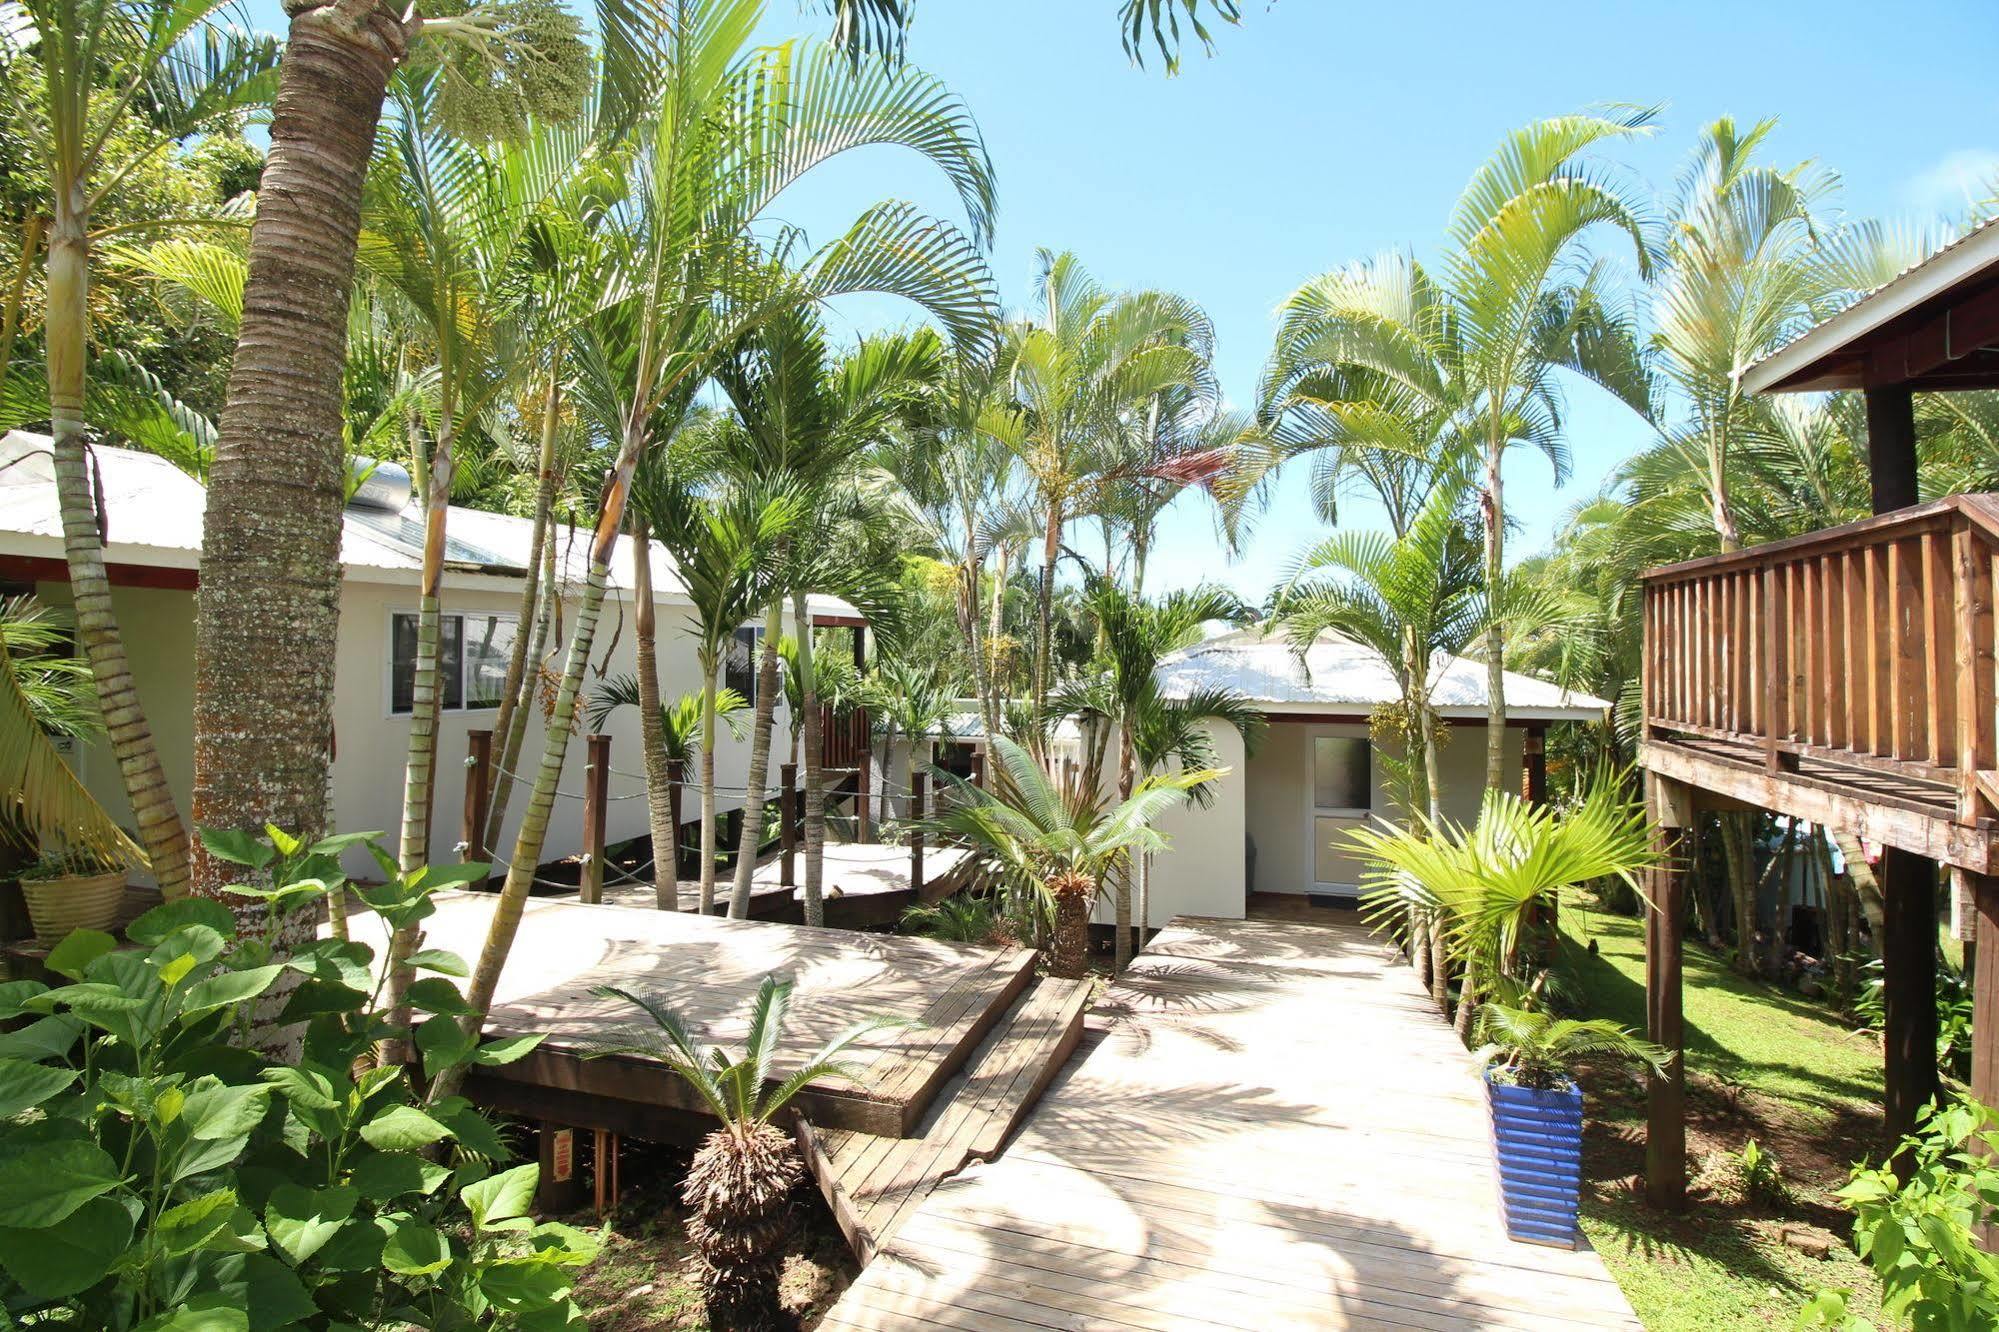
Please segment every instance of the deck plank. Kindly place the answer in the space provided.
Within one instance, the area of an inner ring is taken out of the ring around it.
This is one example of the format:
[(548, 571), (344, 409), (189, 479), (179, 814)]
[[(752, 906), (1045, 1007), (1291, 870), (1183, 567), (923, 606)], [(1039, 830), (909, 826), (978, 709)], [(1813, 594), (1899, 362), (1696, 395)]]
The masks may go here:
[[(1629, 1305), (1595, 1253), (1516, 1244), (1503, 1236), (1481, 1091), (1466, 1054), (1412, 977), (1357, 925), (1180, 920), (1158, 937), (1098, 1008), (1108, 1034), (1054, 1082), (998, 1159), (970, 1165), (901, 1215), (880, 1255), (828, 1315), (827, 1328), (1111, 1329), (1428, 1327), (1637, 1328)], [(964, 1133), (977, 1115), (952, 1104), (938, 1118)]]

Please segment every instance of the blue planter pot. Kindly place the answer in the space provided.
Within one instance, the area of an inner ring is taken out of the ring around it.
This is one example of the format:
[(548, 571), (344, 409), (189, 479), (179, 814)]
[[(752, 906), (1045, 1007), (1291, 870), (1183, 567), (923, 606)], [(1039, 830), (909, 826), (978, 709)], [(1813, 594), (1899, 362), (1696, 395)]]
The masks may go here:
[(1503, 1215), (1507, 1233), (1513, 1240), (1574, 1248), (1578, 1235), (1577, 1220), (1581, 1181), (1583, 1102), (1581, 1090), (1572, 1083), (1564, 1089), (1540, 1090), (1497, 1083), (1488, 1072), (1486, 1081), (1495, 1156), (1500, 1178)]

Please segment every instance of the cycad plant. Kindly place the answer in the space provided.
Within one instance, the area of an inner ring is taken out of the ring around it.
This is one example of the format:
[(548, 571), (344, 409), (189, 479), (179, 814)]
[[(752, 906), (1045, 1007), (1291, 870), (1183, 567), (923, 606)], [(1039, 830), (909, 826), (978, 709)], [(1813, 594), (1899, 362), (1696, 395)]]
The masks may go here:
[(617, 986), (597, 987), (592, 993), (632, 1003), (651, 1019), (659, 1039), (644, 1046), (596, 1052), (640, 1054), (659, 1061), (690, 1086), (722, 1124), (702, 1141), (682, 1186), (683, 1201), (694, 1212), (687, 1229), (698, 1260), (697, 1275), (711, 1324), (722, 1332), (752, 1332), (780, 1325), (779, 1288), (784, 1244), (792, 1224), (790, 1195), (804, 1171), (791, 1135), (773, 1122), (809, 1083), (832, 1078), (856, 1081), (859, 1070), (840, 1059), (844, 1051), (869, 1034), (899, 1024), (888, 1018), (865, 1020), (846, 1029), (806, 1058), (780, 1082), (773, 1074), (794, 981), (766, 975), (753, 1002), (743, 1053), (736, 1055), (717, 1047), (702, 1048), (682, 1016), (655, 1000)]
[(1457, 1015), (1459, 1033), (1469, 1039), (1482, 996), (1513, 1002), (1537, 991), (1543, 972), (1529, 940), (1562, 890), (1614, 875), (1638, 890), (1637, 875), (1659, 861), (1642, 806), (1617, 772), (1600, 770), (1573, 809), (1560, 810), (1531, 804), (1512, 792), (1486, 790), (1478, 821), (1470, 828), (1417, 816), (1402, 827), (1357, 828), (1346, 835), (1350, 848), (1367, 863), (1361, 890), (1362, 909), (1376, 924), (1399, 924), (1413, 906), (1436, 923), (1462, 976)]
[(1107, 875), (1128, 856), (1164, 849), (1168, 840), (1152, 826), (1163, 813), (1183, 802), (1192, 789), (1226, 774), (1227, 769), (1201, 769), (1149, 776), (1128, 797), (1112, 802), (1091, 775), (1058, 782), (1023, 747), (1001, 736), (990, 737), (991, 752), (998, 760), (989, 791), (951, 777), (954, 798), (941, 811), (918, 824), (925, 833), (961, 843), (996, 872), (1012, 897), (1016, 916), (1031, 912), (1036, 922), (1053, 915), (1052, 973), (1062, 977), (1081, 977), (1087, 968), (1089, 914)]
[(1477, 1025), (1482, 1044), (1475, 1054), (1477, 1063), (1508, 1084), (1538, 1090), (1553, 1090), (1572, 1084), (1575, 1065), (1586, 1060), (1610, 1060), (1641, 1064), (1662, 1073), (1669, 1067), (1674, 1055), (1606, 1019), (1566, 1019), (1541, 1010), (1491, 1003), (1481, 1007)]

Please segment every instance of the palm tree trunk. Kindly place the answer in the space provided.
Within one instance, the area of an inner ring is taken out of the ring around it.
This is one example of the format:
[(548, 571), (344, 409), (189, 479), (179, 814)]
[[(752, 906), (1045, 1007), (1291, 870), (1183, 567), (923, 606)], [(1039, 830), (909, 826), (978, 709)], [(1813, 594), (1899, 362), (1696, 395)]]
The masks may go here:
[(805, 924), (819, 927), (825, 923), (822, 891), (826, 801), (823, 783), (823, 728), (816, 683), (813, 636), (806, 593), (798, 590), (792, 596), (794, 626), (798, 637), (797, 667), (800, 677), (800, 696), (802, 713), (801, 746), (803, 750), (804, 796), (804, 853), (803, 912)]
[(774, 721), (775, 702), (779, 687), (777, 642), (781, 631), (780, 603), (773, 601), (766, 611), (766, 621), (755, 686), (757, 693), (752, 741), (729, 911), (732, 919), (748, 918), (756, 860), (761, 842), (761, 829)]
[(1050, 974), (1058, 978), (1079, 979), (1087, 973), (1088, 929), (1092, 893), (1086, 881), (1078, 883), (1051, 884), (1055, 918), (1050, 959)]
[(1150, 918), (1151, 851), (1141, 852), (1138, 867), (1135, 944), (1138, 951), (1143, 951)]
[[(406, 52), (412, 27), (394, 10), (364, 2), (293, 8), (253, 227), (242, 316), (208, 489), (197, 625), (193, 823), (204, 828), (257, 830), (269, 823), (312, 838), (324, 830), (340, 583), (340, 547), (345, 465), (342, 376), (363, 186), (388, 79)], [(197, 850), (193, 861), (195, 890), (218, 894), (236, 869)], [(312, 936), (311, 913), (296, 912), (280, 932), (280, 953)]]
[(164, 896), (170, 900), (188, 895), (190, 883), (188, 836), (167, 781), (132, 675), (114, 609), (85, 448), (88, 243), (79, 187), (59, 191), (48, 253), (45, 334), (53, 461), (77, 636), (89, 661), (100, 711), (150, 866)]
[(523, 747), (528, 722), (534, 708), (547, 641), (556, 621), (560, 594), (556, 573), (556, 548), (551, 529), (542, 545), (542, 570), (532, 634), (507, 726), (504, 730), (495, 780), (492, 810), (489, 815), (485, 845), (489, 848), (500, 844), (507, 808), (515, 782), (513, 775)]
[(1046, 711), (1052, 663), (1052, 602), (1054, 577), (1061, 535), (1061, 505), (1051, 506), (1046, 534), (1044, 538), (1043, 560), (1037, 592), (1037, 617), (1034, 672), (1034, 709), (1038, 720)]
[[(502, 890), (494, 907), (487, 936), (466, 992), (467, 1013), (461, 1018), (461, 1027), (474, 1036), (481, 1031), (502, 971), (509, 956), (542, 854), (569, 738), (575, 723), (578, 701), (604, 599), (609, 569), (644, 434), (639, 430), (629, 431), (607, 482), (592, 542), (590, 561), (554, 709), (545, 733), (543, 749)], [(457, 1093), (468, 1065), (461, 1063), (443, 1071), (432, 1083), (426, 1101), (433, 1104)]]
[[(538, 480), (532, 531), (530, 560), (524, 577), (516, 630), (493, 731), (503, 739), (499, 770), (495, 773), (484, 845), (495, 846), (512, 792), (511, 771), (517, 759), (529, 690), (525, 687), (528, 661), (538, 662), (542, 640), (536, 614), (541, 588), (541, 575), (545, 547), (549, 546), (555, 484), (555, 448), (559, 433), (561, 388), (555, 365), (551, 365), (549, 383), (545, 397), (538, 456)], [(516, 713), (523, 714), (520, 728), (515, 725)]]
[(633, 580), (636, 668), (649, 827), (654, 874), (656, 908), (663, 911), (679, 910), (676, 852), (678, 835), (672, 808), (672, 779), (661, 716), (662, 702), (657, 658), (656, 617), (650, 564), (651, 546), (649, 528), (643, 519), (634, 519), (632, 533)]
[[(1132, 955), (1132, 884), (1127, 862), (1116, 874), (1113, 887), (1114, 911), (1113, 975), (1121, 975)], [(1135, 756), (1130, 737), (1130, 718), (1124, 718), (1119, 725), (1118, 793), (1120, 802), (1130, 798), (1135, 782)]]
[(705, 915), (713, 913), (718, 842), (715, 758), (717, 715), (717, 686), (715, 677), (719, 663), (713, 659), (713, 654), (705, 654), (702, 695), (700, 768), (701, 804), (699, 891), (699, 910)]
[[(1486, 668), (1489, 699), (1488, 707), (1486, 789), (1495, 791), (1507, 789), (1504, 762), (1506, 711), (1504, 695), (1504, 643), (1502, 630), (1496, 613), (1486, 635)], [(1503, 562), (1504, 513), (1501, 466), (1505, 444), (1501, 439), (1488, 445), (1486, 464), (1486, 484), (1483, 499), (1485, 575), (1488, 604), (1496, 610), (1504, 575)]]
[(428, 862), (437, 731), (441, 704), (440, 671), (441, 590), (452, 468), (452, 426), (448, 404), (439, 423), (435, 450), (426, 473), (424, 488), (425, 535), (418, 606), (417, 638), (399, 853), (399, 865), (406, 875)]

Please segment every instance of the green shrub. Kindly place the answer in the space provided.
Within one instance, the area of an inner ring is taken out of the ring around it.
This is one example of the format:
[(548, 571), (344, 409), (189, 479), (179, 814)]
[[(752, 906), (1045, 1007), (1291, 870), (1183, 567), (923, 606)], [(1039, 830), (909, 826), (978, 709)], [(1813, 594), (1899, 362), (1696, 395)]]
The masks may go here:
[[(1839, 1195), (1855, 1213), (1854, 1246), (1882, 1281), (1882, 1310), (1899, 1323), (1919, 1328), (1979, 1332), (1999, 1328), (1999, 1259), (1979, 1248), (1975, 1228), (1993, 1220), (1999, 1204), (1999, 1167), (1986, 1153), (1999, 1151), (1999, 1132), (1992, 1127), (1992, 1112), (1972, 1101), (1962, 1100), (1926, 1112), (1915, 1133), (1902, 1144), (1912, 1163), (1906, 1180), (1886, 1167), (1858, 1167)], [(1832, 1326), (1849, 1332), (1871, 1326), (1848, 1313), (1845, 1291), (1829, 1291), (1818, 1294), (1801, 1314), (1800, 1326)]]
[[(215, 900), (181, 899), (146, 912), (127, 929), (127, 947), (99, 931), (77, 931), (50, 953), (48, 968), (71, 982), (54, 988), (27, 979), (0, 985), (0, 1017), (26, 1020), (0, 1037), (0, 1323), (145, 1332), (253, 1332), (276, 1327), (581, 1328), (570, 1272), (595, 1256), (589, 1235), (526, 1218), (538, 1179), (533, 1163), (505, 1168), (512, 1153), (493, 1124), (459, 1096), (423, 1104), (404, 1068), (372, 1066), (374, 1044), (396, 1032), (378, 1006), (383, 983), (366, 944), (322, 938), (288, 959), (271, 960), (277, 920), (344, 886), (335, 857), (354, 837), (305, 846), (273, 830), (270, 840), (208, 836), (211, 852), (257, 868), (270, 884), (240, 891), (265, 902), (266, 930), (240, 937), (235, 913)], [(482, 1043), (459, 1032), (461, 960), (445, 952), (424, 951), (410, 1001), (429, 1016), (414, 1033), (429, 1073), (456, 1062), (501, 1063), (525, 1055), (537, 1038)], [(430, 914), (435, 889), (486, 873), (483, 865), (401, 876), (376, 847), (390, 880), (358, 892), (392, 927)], [(279, 1022), (296, 1047), (279, 1061), (248, 1048), (252, 1009), (283, 993)]]
[(1771, 1207), (1782, 1204), (1788, 1197), (1788, 1190), (1783, 1180), (1782, 1169), (1774, 1156), (1753, 1138), (1746, 1141), (1739, 1157), (1738, 1168), (1744, 1199), (1752, 1205)]

